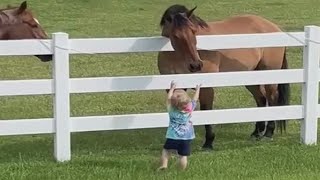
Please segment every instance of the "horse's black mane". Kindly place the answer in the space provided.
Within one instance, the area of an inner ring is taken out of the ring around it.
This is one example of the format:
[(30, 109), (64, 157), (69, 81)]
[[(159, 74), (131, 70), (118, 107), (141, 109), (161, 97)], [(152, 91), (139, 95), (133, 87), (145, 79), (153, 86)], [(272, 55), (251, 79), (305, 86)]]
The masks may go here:
[[(170, 6), (164, 13), (160, 22), (160, 26), (162, 27), (165, 25), (166, 21), (170, 22), (174, 22), (173, 23), (175, 27), (180, 27), (186, 25), (187, 25), (188, 21), (187, 20), (181, 13), (188, 13), (189, 10), (184, 6), (182, 5), (177, 4)], [(192, 14), (190, 18), (190, 19), (194, 24), (198, 25), (203, 28), (208, 27), (208, 24), (203, 20), (199, 17), (193, 14)], [(173, 16), (173, 20), (172, 18)]]

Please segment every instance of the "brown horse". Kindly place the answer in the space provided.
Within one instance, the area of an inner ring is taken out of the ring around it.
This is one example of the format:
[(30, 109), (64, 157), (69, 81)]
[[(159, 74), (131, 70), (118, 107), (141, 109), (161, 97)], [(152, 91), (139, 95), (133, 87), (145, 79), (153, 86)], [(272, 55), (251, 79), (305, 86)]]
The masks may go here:
[[(162, 35), (169, 38), (174, 51), (170, 52), (159, 52), (158, 57), (158, 68), (161, 74), (175, 74), (220, 72), (237, 71), (263, 70), (282, 69), (287, 69), (286, 51), (285, 47), (273, 48), (261, 48), (239, 49), (210, 51), (206, 50), (197, 50), (197, 44), (196, 35), (244, 34), (255, 33), (281, 32), (281, 29), (273, 23), (259, 16), (251, 15), (235, 16), (221, 21), (211, 22), (206, 22), (199, 17), (193, 14), (196, 7), (191, 10), (182, 5), (172, 5), (163, 14), (160, 24), (162, 28)], [(289, 84), (282, 84), (276, 85), (265, 85), (245, 86), (252, 94), (258, 107), (282, 105), (287, 105), (289, 98)], [(263, 137), (272, 138), (275, 128), (275, 121), (268, 121), (267, 126), (265, 122), (257, 122), (251, 137), (259, 139)], [(201, 88), (200, 97), (200, 110), (209, 110), (213, 108), (214, 93), (213, 88)], [(215, 135), (212, 129), (211, 125), (205, 125), (206, 135), (206, 140), (203, 146), (206, 149), (213, 149), (212, 145)], [(285, 121), (277, 121), (280, 126), (280, 130), (285, 129)]]
[[(27, 2), (25, 1), (18, 7), (9, 7), (5, 9), (1, 9), (0, 12), (0, 40), (34, 39), (48, 39), (48, 35), (47, 34), (41, 26), (39, 22), (33, 15), (31, 11), (27, 9)], [(52, 60), (52, 55), (36, 55), (42, 62), (46, 62)]]

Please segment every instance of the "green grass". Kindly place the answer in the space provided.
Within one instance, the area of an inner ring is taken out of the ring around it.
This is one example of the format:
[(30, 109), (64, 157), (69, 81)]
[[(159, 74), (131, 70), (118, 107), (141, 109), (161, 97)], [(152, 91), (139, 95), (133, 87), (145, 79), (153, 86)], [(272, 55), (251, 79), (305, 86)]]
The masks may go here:
[[(72, 161), (65, 163), (56, 163), (53, 158), (53, 135), (19, 136), (0, 137), (0, 179), (185, 179), (318, 179), (320, 166), (318, 158), (320, 154), (318, 146), (304, 146), (299, 143), (299, 121), (290, 121), (287, 134), (281, 135), (277, 132), (273, 142), (252, 142), (247, 138), (253, 129), (253, 124), (249, 123), (226, 125), (217, 125), (215, 129), (217, 136), (214, 152), (204, 152), (199, 149), (203, 142), (204, 130), (202, 126), (196, 128), (197, 136), (193, 144), (193, 150), (188, 171), (182, 173), (176, 170), (173, 160), (168, 171), (159, 173), (155, 172), (164, 138), (165, 128), (156, 129), (78, 133), (72, 133)], [(167, 0), (110, 0), (106, 1), (98, 0), (67, 0), (45, 1), (29, 0), (28, 2), (43, 26), (50, 33), (61, 31), (69, 33), (71, 38), (96, 37), (149, 36), (160, 35), (159, 20), (164, 10), (174, 2)], [(313, 0), (199, 0), (195, 3), (190, 0), (178, 0), (174, 3), (182, 3), (190, 7), (198, 4), (197, 14), (206, 20), (216, 20), (233, 15), (247, 13), (254, 13), (265, 17), (280, 25), (285, 31), (302, 31), (304, 25), (320, 25), (319, 0)], [(143, 92), (77, 94), (71, 95), (71, 115), (76, 116), (161, 112), (165, 111), (164, 99), (166, 94), (162, 91)], [(139, 75), (158, 74), (156, 63), (156, 53), (145, 53), (133, 54), (103, 55), (76, 55), (71, 57), (71, 77), (85, 77)], [(52, 96), (22, 96), (18, 97), (0, 97), (0, 119), (15, 119), (52, 117)], [(51, 78), (51, 63), (42, 63), (33, 57), (0, 57), (0, 80), (47, 78)], [(254, 107), (254, 102), (249, 93), (243, 87), (217, 88), (215, 108), (220, 109), (229, 108)], [(300, 68), (302, 64), (301, 48), (289, 48), (288, 56), (290, 68)], [(300, 104), (301, 89), (300, 85), (293, 85), (291, 104)], [(2, 0), (0, 4), (4, 6), (8, 4), (17, 4), (21, 1)]]

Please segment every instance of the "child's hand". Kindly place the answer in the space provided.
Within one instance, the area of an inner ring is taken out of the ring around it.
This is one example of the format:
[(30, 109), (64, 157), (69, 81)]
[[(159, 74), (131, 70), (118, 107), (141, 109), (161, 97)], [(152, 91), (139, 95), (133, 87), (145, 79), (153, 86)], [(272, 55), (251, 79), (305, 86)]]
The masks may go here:
[(196, 87), (196, 91), (199, 91), (201, 86), (202, 86), (202, 84), (198, 84)]
[(169, 93), (168, 91), (167, 104), (170, 105), (172, 94), (173, 96), (173, 91), (174, 91), (176, 87), (176, 83), (173, 81), (171, 81), (170, 88)]
[(171, 81), (170, 89), (175, 89), (176, 87), (176, 83), (173, 81)]
[(200, 89), (200, 88), (202, 84), (198, 84), (196, 87), (196, 91), (194, 95), (193, 100), (197, 101), (199, 97)]

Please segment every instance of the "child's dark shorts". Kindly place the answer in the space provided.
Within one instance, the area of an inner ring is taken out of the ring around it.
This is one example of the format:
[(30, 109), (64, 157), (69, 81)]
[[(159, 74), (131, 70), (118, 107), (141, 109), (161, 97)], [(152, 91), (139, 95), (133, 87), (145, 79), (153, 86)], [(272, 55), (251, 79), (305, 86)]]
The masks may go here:
[(181, 156), (189, 156), (191, 152), (191, 141), (193, 140), (179, 140), (171, 139), (167, 139), (165, 143), (163, 148), (167, 150), (177, 150), (178, 154)]

